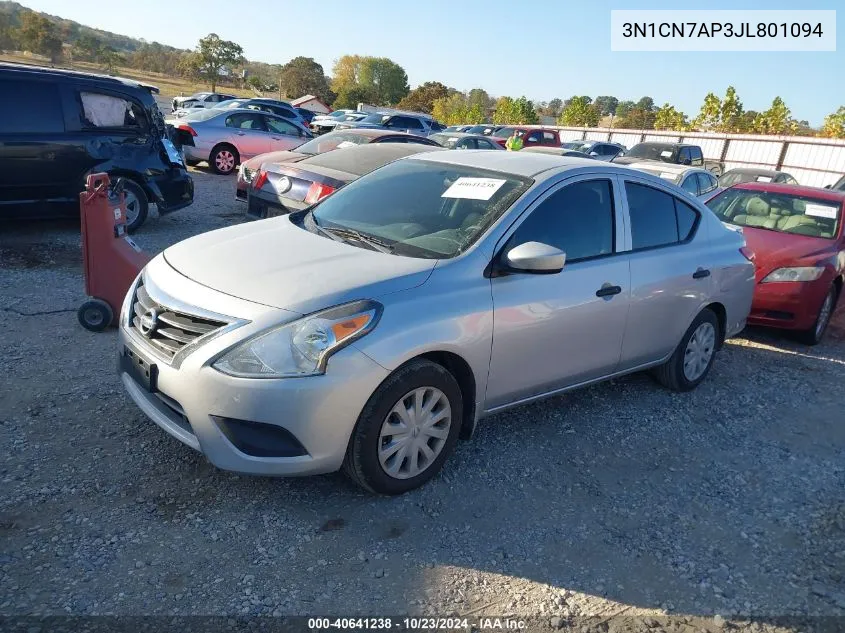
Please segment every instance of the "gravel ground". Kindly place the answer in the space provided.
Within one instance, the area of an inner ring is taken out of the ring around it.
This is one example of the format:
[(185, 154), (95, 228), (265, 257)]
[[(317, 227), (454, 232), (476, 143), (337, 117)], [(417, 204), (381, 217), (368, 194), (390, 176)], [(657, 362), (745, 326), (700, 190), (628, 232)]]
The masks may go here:
[[(776, 627), (775, 616), (845, 615), (845, 431), (841, 385), (845, 376), (845, 315), (823, 345), (809, 349), (772, 333), (754, 331), (725, 345), (707, 381), (692, 394), (665, 392), (645, 375), (635, 375), (487, 418), (473, 441), (461, 443), (441, 477), (402, 498), (373, 498), (337, 475), (300, 479), (250, 478), (220, 471), (147, 420), (124, 394), (115, 372), (115, 333), (91, 334), (77, 325), (75, 312), (83, 296), (78, 229), (71, 221), (0, 226), (0, 436), (4, 448), (0, 462), (0, 615), (53, 614), (379, 615), (403, 613), (539, 616), (545, 628), (558, 628), (577, 616), (637, 615), (642, 626), (660, 626), (659, 615), (712, 616), (761, 619), (750, 631)], [(234, 180), (194, 169), (197, 193), (195, 205), (160, 219), (154, 212), (134, 238), (151, 253), (190, 235), (240, 222), (244, 207), (233, 200)]]

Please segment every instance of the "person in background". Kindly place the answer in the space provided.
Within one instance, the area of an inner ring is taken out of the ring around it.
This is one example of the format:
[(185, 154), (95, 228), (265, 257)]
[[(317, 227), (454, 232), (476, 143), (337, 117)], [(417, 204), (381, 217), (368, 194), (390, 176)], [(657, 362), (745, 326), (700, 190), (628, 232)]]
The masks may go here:
[(520, 151), (523, 147), (522, 133), (518, 130), (514, 130), (513, 134), (507, 139), (505, 146), (508, 151)]

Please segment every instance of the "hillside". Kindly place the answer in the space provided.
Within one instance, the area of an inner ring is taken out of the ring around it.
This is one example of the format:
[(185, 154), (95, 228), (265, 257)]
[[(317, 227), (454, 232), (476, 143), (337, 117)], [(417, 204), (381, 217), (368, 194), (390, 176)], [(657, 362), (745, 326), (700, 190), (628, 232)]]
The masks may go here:
[[(44, 13), (38, 12), (57, 26), (65, 44), (71, 45), (75, 43), (81, 38), (86, 36), (98, 38), (103, 44), (112, 48), (119, 52), (128, 53), (135, 52), (147, 43), (143, 40), (90, 27), (68, 19)], [(20, 26), (21, 14), (32, 10), (16, 2), (0, 0), (0, 16), (7, 16), (11, 27)], [(170, 46), (158, 45), (169, 51), (180, 52), (185, 49), (178, 49)]]

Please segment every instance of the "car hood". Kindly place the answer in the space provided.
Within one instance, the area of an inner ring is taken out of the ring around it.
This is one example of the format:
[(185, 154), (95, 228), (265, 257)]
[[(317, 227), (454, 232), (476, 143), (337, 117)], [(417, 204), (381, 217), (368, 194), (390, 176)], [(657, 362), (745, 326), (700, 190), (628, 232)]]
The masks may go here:
[(291, 163), (300, 161), (311, 156), (310, 154), (299, 153), (294, 151), (274, 151), (256, 156), (244, 162), (244, 165), (248, 168), (254, 170), (266, 163)]
[(293, 224), (288, 216), (243, 224), (198, 235), (164, 250), (164, 259), (179, 273), (203, 285), (228, 295), (264, 305), (305, 314), (358, 299), (373, 299), (421, 285), (428, 279), (436, 264), (436, 260), (396, 256), (360, 248), (309, 232)]
[(835, 240), (791, 234), (745, 226), (742, 226), (742, 232), (746, 239), (747, 244), (754, 254), (754, 261), (758, 280), (777, 268), (791, 266), (798, 266), (815, 265), (816, 261), (834, 257), (837, 253)]
[(652, 160), (644, 159), (640, 157), (632, 157), (624, 156), (622, 157), (616, 157), (611, 161), (615, 164), (619, 164), (628, 165), (636, 163), (641, 163), (644, 165), (652, 165), (671, 164), (675, 163), (668, 163), (664, 161)]

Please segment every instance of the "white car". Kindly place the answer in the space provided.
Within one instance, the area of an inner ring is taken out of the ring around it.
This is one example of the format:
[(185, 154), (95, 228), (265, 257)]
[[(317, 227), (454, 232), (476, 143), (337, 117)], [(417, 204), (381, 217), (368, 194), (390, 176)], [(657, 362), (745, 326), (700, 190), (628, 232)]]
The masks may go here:
[(173, 112), (183, 109), (211, 108), (223, 101), (237, 98), (232, 95), (210, 92), (201, 92), (185, 97), (174, 97), (171, 104)]

